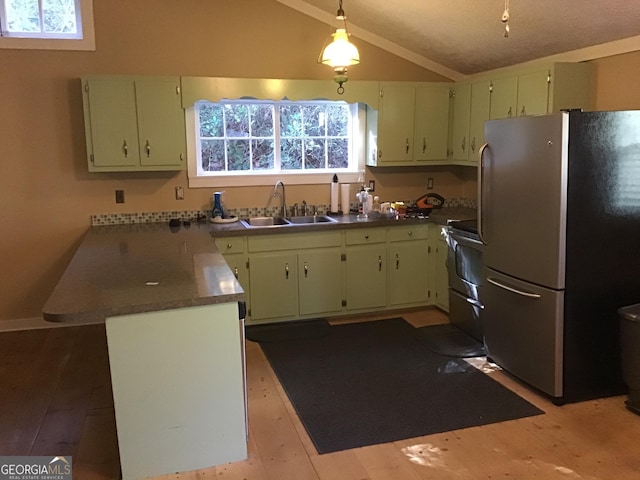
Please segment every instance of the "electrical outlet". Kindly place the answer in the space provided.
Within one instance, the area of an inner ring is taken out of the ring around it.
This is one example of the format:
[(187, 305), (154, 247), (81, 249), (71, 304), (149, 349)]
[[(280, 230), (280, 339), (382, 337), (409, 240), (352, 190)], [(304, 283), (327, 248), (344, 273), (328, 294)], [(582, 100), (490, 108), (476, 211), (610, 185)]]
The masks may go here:
[(369, 186), (369, 192), (374, 192), (375, 190), (375, 180), (369, 180), (368, 184)]
[(434, 179), (431, 177), (429, 177), (427, 178), (426, 187), (429, 191), (430, 190), (434, 188)]
[(175, 199), (178, 200), (184, 200), (184, 190), (182, 186), (176, 186), (175, 189)]
[(118, 203), (125, 203), (124, 192), (124, 190), (115, 190), (115, 202)]

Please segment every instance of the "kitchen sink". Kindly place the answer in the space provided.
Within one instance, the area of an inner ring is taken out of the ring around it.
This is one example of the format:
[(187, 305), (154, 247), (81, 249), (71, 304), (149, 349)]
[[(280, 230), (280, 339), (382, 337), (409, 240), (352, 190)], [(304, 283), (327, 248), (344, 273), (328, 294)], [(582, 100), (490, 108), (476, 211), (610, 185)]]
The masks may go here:
[(240, 220), (244, 225), (248, 227), (264, 227), (283, 226), (292, 224), (288, 220), (283, 217), (252, 217), (246, 220)]
[(253, 217), (240, 221), (246, 228), (256, 228), (290, 226), (329, 223), (334, 223), (338, 221), (326, 215), (309, 215), (307, 216), (295, 216), (288, 218), (278, 216), (274, 217)]
[(292, 224), (303, 224), (324, 223), (334, 223), (337, 221), (331, 217), (324, 215), (310, 215), (306, 216), (294, 216), (288, 219)]

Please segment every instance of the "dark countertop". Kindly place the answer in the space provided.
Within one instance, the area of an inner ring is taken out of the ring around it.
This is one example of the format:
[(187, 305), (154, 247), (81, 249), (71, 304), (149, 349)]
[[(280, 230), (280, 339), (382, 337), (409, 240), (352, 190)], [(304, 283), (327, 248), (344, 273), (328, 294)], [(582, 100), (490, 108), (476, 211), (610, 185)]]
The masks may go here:
[(82, 323), (99, 322), (110, 316), (183, 308), (211, 304), (244, 301), (244, 292), (214, 244), (212, 237), (297, 233), (321, 230), (428, 224), (432, 223), (445, 225), (448, 219), (475, 219), (476, 210), (461, 207), (435, 210), (428, 219), (370, 219), (358, 222), (355, 215), (335, 216), (336, 223), (309, 224), (281, 227), (246, 228), (241, 222), (224, 224), (198, 223), (173, 228), (164, 223), (149, 223), (91, 227), (42, 310), (44, 319), (51, 322)]
[(43, 308), (43, 316), (46, 321), (72, 323), (89, 323), (103, 321), (106, 317), (120, 315), (240, 301), (244, 301), (244, 292), (213, 242), (207, 226), (195, 224), (189, 228), (184, 227), (173, 229), (166, 224), (151, 223), (141, 224), (92, 227), (87, 233), (60, 280)]

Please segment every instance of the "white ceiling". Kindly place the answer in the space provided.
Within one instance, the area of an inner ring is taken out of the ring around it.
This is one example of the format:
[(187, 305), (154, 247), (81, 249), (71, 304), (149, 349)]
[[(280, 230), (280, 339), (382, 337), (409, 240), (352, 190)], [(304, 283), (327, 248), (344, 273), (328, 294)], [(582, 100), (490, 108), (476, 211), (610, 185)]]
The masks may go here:
[[(456, 80), (477, 73), (571, 52), (574, 56), (565, 56), (567, 61), (577, 61), (640, 49), (640, 0), (509, 0), (510, 34), (508, 38), (504, 38), (504, 25), (501, 20), (506, 0), (343, 0), (343, 8), (348, 19), (349, 30), (356, 45), (359, 39), (383, 48), (424, 67)], [(277, 0), (326, 23), (334, 22), (339, 0)]]

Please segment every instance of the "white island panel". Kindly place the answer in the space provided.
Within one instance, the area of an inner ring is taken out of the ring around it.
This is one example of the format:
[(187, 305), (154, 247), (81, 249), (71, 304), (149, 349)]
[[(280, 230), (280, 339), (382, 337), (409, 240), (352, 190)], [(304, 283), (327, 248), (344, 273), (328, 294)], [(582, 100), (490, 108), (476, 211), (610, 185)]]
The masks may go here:
[(247, 448), (243, 351), (241, 326), (238, 316), (238, 304), (234, 302), (110, 317), (105, 319), (122, 474), (124, 480), (129, 480), (204, 468), (247, 458)]

